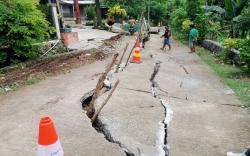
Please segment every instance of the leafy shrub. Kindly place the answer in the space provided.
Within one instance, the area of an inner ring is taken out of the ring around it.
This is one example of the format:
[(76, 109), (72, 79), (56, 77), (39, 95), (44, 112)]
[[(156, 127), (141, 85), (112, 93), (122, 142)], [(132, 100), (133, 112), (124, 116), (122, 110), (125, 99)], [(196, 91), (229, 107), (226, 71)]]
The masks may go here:
[(202, 14), (201, 4), (201, 0), (186, 0), (186, 9), (188, 17), (193, 21)]
[(111, 6), (108, 10), (108, 14), (107, 12), (108, 17), (117, 19), (121, 19), (127, 16), (127, 13), (125, 9), (121, 8), (121, 6), (117, 6), (119, 5), (112, 7)]
[(188, 33), (189, 29), (190, 31), (190, 27), (193, 23), (194, 24), (191, 20), (187, 19), (184, 21), (183, 20), (182, 27), (182, 31)]
[(223, 49), (224, 47), (223, 53), (222, 53), (218, 56), (223, 59), (225, 62), (229, 62), (230, 61), (231, 63), (230, 56), (230, 50), (231, 48), (238, 49), (240, 45), (239, 43), (240, 43), (238, 39), (232, 38), (229, 38), (225, 39), (222, 43)]
[(152, 20), (153, 24), (153, 25), (157, 25), (158, 22), (161, 21), (164, 23), (167, 23), (168, 16), (167, 5), (161, 5), (163, 4), (156, 1), (150, 1), (150, 19)]
[(239, 40), (239, 47), (241, 58), (246, 64), (247, 66), (248, 72), (250, 72), (250, 39), (241, 39), (243, 40)]
[(229, 39), (225, 39), (222, 43), (222, 44), (225, 49), (226, 57), (227, 55), (229, 50), (232, 48), (236, 49), (240, 51), (240, 55), (241, 59), (247, 66), (248, 71), (250, 71), (250, 39), (243, 39), (231, 38), (227, 38)]
[(238, 33), (238, 34), (241, 38), (245, 38), (248, 34), (250, 30), (249, 28), (250, 22), (250, 3), (249, 6), (244, 9), (241, 14), (233, 19), (234, 31)]
[(236, 39), (230, 38), (225, 39), (222, 43), (222, 46), (227, 50), (232, 49), (230, 48), (234, 48), (238, 49), (239, 45), (239, 41)]
[(50, 34), (54, 32), (54, 29), (50, 29), (48, 21), (46, 21), (43, 13), (38, 9), (37, 10), (38, 0), (0, 0), (0, 52), (5, 54), (0, 54), (0, 66), (4, 66), (8, 65), (29, 59), (32, 59), (38, 57), (37, 51), (33, 51), (33, 44), (38, 42), (43, 41), (48, 38), (49, 38)]
[(210, 38), (213, 40), (217, 39), (217, 38), (221, 33), (221, 27), (219, 22), (214, 22), (210, 20), (211, 21), (208, 21), (209, 26), (208, 29), (208, 34), (210, 34)]
[(185, 19), (187, 19), (187, 13), (184, 8), (179, 8), (177, 9), (172, 13), (171, 18), (171, 27), (176, 30), (179, 31), (183, 30), (182, 29), (182, 24)]
[(94, 7), (92, 6), (87, 6), (86, 9), (86, 13), (88, 20), (94, 20), (96, 17), (96, 12)]
[(208, 20), (205, 14), (201, 14), (197, 16), (194, 21), (195, 25), (199, 32), (199, 36), (198, 40), (199, 42), (205, 39), (206, 36), (208, 32), (208, 25), (209, 27), (208, 23)]
[(88, 26), (94, 26), (95, 23), (92, 19), (91, 21), (87, 21), (85, 25)]

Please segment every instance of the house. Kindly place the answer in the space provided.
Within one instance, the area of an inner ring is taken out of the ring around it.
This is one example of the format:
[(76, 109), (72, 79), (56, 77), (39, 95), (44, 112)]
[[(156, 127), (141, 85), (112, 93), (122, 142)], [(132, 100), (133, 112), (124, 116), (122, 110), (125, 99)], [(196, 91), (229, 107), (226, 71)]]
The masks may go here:
[[(74, 1), (72, 0), (60, 0), (60, 4), (61, 10), (65, 21), (66, 20), (73, 20), (75, 19), (74, 12)], [(79, 5), (80, 13), (82, 19), (85, 19), (86, 15), (85, 10), (86, 6), (95, 4), (95, 1), (93, 0), (78, 0)]]
[[(74, 9), (74, 0), (40, 0), (40, 4), (50, 4), (52, 3), (57, 5), (58, 6), (59, 6), (61, 14), (62, 14), (64, 21), (73, 21), (75, 20)], [(85, 20), (86, 16), (85, 8), (90, 5), (95, 5), (95, 0), (78, 0), (79, 7), (80, 11), (80, 15), (83, 20), (84, 18)], [(101, 5), (101, 14), (104, 19), (105, 17), (105, 16), (107, 12), (108, 8), (103, 5)]]

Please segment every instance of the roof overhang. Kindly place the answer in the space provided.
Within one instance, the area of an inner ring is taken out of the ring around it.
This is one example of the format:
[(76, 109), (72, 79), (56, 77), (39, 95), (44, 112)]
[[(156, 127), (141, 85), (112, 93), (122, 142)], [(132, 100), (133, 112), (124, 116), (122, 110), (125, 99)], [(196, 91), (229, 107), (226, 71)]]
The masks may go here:
[[(92, 0), (82, 0), (84, 1), (78, 0), (78, 3), (81, 4), (94, 4), (96, 3)], [(61, 3), (66, 4), (72, 4), (73, 6), (74, 2), (73, 0), (61, 0)]]

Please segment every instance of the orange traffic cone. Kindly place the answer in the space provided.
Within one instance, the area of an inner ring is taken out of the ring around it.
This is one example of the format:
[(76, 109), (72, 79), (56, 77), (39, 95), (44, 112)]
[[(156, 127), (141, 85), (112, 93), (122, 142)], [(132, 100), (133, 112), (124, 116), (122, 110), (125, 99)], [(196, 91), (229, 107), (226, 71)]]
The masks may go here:
[(41, 118), (39, 126), (38, 146), (37, 152), (37, 156), (63, 156), (64, 154), (63, 150), (61, 145), (57, 134), (54, 126), (53, 122), (49, 116), (46, 116)]
[(140, 47), (139, 36), (136, 41), (136, 45), (134, 51), (132, 60), (129, 62), (134, 63), (138, 63), (138, 64), (142, 62), (141, 60), (141, 56), (140, 52), (141, 48)]

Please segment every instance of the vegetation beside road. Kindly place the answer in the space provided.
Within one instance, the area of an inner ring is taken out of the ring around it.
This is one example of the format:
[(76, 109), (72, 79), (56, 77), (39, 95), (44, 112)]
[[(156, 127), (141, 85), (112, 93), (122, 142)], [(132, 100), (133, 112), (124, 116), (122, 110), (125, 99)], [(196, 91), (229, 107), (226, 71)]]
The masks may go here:
[(230, 87), (235, 91), (236, 95), (238, 95), (241, 101), (248, 107), (250, 107), (250, 74), (248, 74), (243, 71), (239, 68), (229, 65), (222, 63), (218, 57), (216, 57), (208, 51), (203, 48), (198, 48), (198, 54), (202, 59), (205, 62), (216, 72), (218, 76), (222, 78), (223, 82)]

